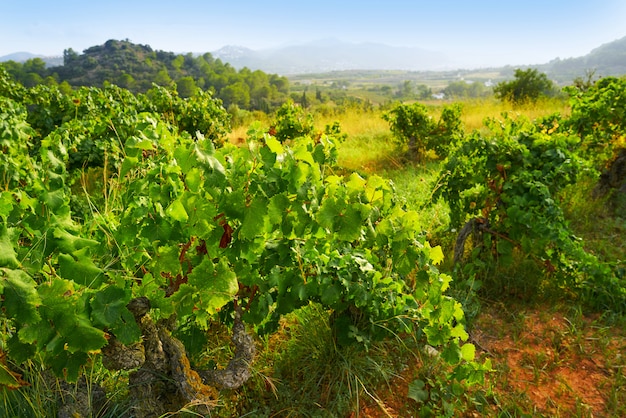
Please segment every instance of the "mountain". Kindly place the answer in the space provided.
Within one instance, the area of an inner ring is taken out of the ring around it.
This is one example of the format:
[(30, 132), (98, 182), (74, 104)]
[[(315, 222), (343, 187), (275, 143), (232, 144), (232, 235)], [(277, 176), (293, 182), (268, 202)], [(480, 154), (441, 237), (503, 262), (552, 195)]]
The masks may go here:
[(22, 63), (35, 58), (41, 58), (45, 62), (47, 66), (55, 66), (62, 65), (63, 61), (63, 57), (59, 56), (47, 56), (39, 55), (28, 52), (17, 52), (4, 56), (0, 56), (0, 62), (13, 61)]
[(538, 66), (538, 69), (547, 74), (552, 78), (562, 81), (571, 80), (576, 77), (584, 76), (587, 71), (595, 71), (595, 77), (614, 76), (618, 76), (626, 74), (626, 37), (604, 44), (594, 49), (588, 54), (581, 57), (565, 59), (555, 59), (546, 64)]
[[(291, 45), (273, 49), (253, 50), (238, 46), (228, 46), (210, 53), (216, 57), (238, 69), (247, 67), (253, 70), (260, 69), (267, 72), (290, 75), (348, 70), (398, 70), (421, 71), (440, 71), (458, 69), (452, 57), (448, 57), (441, 53), (420, 48), (396, 47), (373, 43), (348, 43), (333, 39), (327, 39), (305, 44)], [(547, 74), (556, 81), (570, 83), (574, 78), (583, 76), (590, 71), (595, 71), (595, 76), (617, 76), (626, 74), (626, 37), (597, 47), (586, 55), (580, 57), (564, 59), (557, 58), (545, 64), (531, 66)], [(507, 75), (513, 74), (513, 66), (492, 69)]]
[(283, 75), (360, 69), (361, 70), (403, 70), (420, 71), (450, 69), (452, 62), (449, 58), (438, 52), (419, 48), (403, 47), (396, 47), (374, 43), (350, 43), (332, 39), (325, 39), (308, 43), (254, 51), (245, 47), (235, 46), (228, 46), (210, 53), (215, 57), (220, 59), (239, 69), (245, 67)]

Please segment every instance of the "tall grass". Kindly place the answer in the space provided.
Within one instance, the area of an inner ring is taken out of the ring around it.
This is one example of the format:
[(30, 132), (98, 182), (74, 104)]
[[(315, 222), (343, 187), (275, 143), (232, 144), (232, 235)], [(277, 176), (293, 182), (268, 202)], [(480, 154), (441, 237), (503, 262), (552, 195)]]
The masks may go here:
[(544, 98), (532, 103), (528, 103), (523, 105), (514, 105), (509, 102), (504, 102), (491, 97), (483, 99), (475, 99), (463, 101), (463, 110), (462, 119), (467, 132), (475, 130), (480, 130), (484, 125), (483, 121), (487, 118), (500, 118), (503, 112), (513, 115), (523, 115), (531, 120), (555, 113), (559, 113), (563, 116), (569, 115), (570, 109), (567, 101), (562, 98)]
[(358, 346), (340, 346), (336, 343), (329, 313), (319, 305), (311, 304), (283, 318), (281, 329), (265, 342), (266, 346), (255, 363), (256, 374), (252, 383), (247, 385), (235, 404), (225, 405), (225, 409), (218, 412), (223, 416), (333, 417), (342, 416), (357, 416), (365, 403), (379, 405), (381, 418), (386, 414), (377, 393), (378, 388), (387, 387), (392, 379), (397, 378), (400, 371), (406, 367), (408, 361), (414, 361), (414, 340), (374, 343), (367, 351)]

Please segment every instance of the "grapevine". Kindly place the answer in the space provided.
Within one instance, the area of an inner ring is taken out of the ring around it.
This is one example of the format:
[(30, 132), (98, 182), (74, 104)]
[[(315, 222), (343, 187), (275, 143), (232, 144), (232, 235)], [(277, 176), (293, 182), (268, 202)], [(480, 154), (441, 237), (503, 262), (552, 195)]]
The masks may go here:
[[(239, 147), (223, 142), (223, 129), (229, 123), (219, 103), (206, 96), (186, 100), (158, 87), (143, 97), (115, 87), (80, 89), (67, 98), (53, 88), (23, 89), (0, 71), (3, 107), (0, 130), (4, 164), (0, 202), (0, 305), (5, 326), (1, 349), (15, 365), (37, 358), (61, 378), (76, 382), (84, 366), (98, 355), (111, 369), (131, 369), (131, 387), (139, 414), (161, 414), (169, 407), (179, 407), (195, 399), (211, 405), (217, 395), (209, 386), (234, 387), (245, 383), (253, 353), (249, 331), (261, 335), (275, 331), (281, 317), (311, 303), (319, 303), (332, 314), (337, 343), (367, 345), (394, 332), (421, 332), (426, 343), (440, 347), (457, 380), (478, 383), (490, 366), (473, 362), (474, 350), (464, 329), (462, 305), (445, 294), (452, 279), (435, 268), (444, 259), (440, 248), (431, 246), (422, 232), (418, 214), (404, 209), (391, 184), (379, 176), (335, 175), (336, 139), (331, 132), (314, 137), (308, 134), (282, 142), (263, 130), (251, 129), (246, 145)], [(182, 323), (207, 333), (213, 320), (232, 324), (236, 356), (223, 373), (193, 368), (184, 352), (200, 348), (183, 346), (173, 333)], [(178, 405), (156, 405), (160, 389), (178, 394)], [(0, 384), (20, 385), (7, 365)], [(101, 184), (88, 186), (84, 180), (95, 171)], [(37, 97), (33, 115), (25, 109)], [(195, 113), (199, 106), (207, 109), (205, 113)]]

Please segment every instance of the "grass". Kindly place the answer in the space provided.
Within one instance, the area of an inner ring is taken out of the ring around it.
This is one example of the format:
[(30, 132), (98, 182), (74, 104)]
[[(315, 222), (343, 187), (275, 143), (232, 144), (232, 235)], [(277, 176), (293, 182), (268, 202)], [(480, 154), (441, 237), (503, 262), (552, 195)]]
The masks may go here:
[(483, 123), (486, 118), (500, 118), (503, 111), (512, 115), (522, 115), (531, 120), (555, 113), (559, 113), (563, 116), (569, 115), (570, 111), (569, 107), (566, 101), (558, 98), (548, 99), (543, 99), (536, 102), (520, 106), (515, 106), (507, 102), (503, 102), (492, 98), (463, 101), (463, 112), (462, 119), (467, 131), (479, 130), (483, 127)]
[(44, 418), (58, 416), (83, 416), (84, 411), (91, 411), (90, 416), (102, 418), (129, 416), (130, 412), (127, 396), (127, 380), (119, 373), (112, 373), (102, 367), (95, 357), (93, 362), (84, 369), (82, 379), (75, 383), (70, 384), (52, 375), (50, 371), (43, 368), (38, 361), (29, 361), (19, 367), (24, 379), (29, 382), (29, 386), (23, 386), (16, 390), (0, 389), (0, 416), (5, 417), (34, 418)]
[(348, 416), (351, 412), (358, 411), (366, 405), (376, 405), (381, 413), (385, 413), (377, 391), (388, 386), (392, 379), (396, 378), (413, 358), (413, 341), (386, 341), (375, 344), (367, 351), (355, 346), (342, 347), (336, 344), (330, 322), (329, 312), (314, 303), (285, 317), (278, 332), (263, 342), (264, 346), (255, 366), (255, 377), (223, 412), (227, 416), (244, 416), (323, 417)]

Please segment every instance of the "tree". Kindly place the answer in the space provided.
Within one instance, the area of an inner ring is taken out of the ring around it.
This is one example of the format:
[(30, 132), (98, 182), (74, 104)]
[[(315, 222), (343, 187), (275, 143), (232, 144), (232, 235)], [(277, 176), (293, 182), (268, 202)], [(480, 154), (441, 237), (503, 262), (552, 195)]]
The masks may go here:
[(540, 97), (545, 96), (549, 97), (554, 95), (555, 91), (554, 85), (552, 81), (548, 79), (546, 73), (540, 73), (535, 69), (530, 68), (526, 70), (516, 69), (514, 75), (515, 79), (510, 81), (499, 83), (494, 89), (495, 96), (504, 101), (509, 101), (515, 104), (521, 104), (525, 102), (534, 102)]
[(181, 97), (185, 98), (189, 97), (193, 97), (196, 93), (198, 89), (194, 80), (192, 76), (186, 76), (179, 79), (176, 83), (178, 92)]
[(227, 107), (234, 104), (242, 108), (248, 108), (250, 105), (250, 93), (248, 85), (244, 81), (239, 81), (223, 88), (220, 92), (220, 96), (224, 102), (224, 105)]

